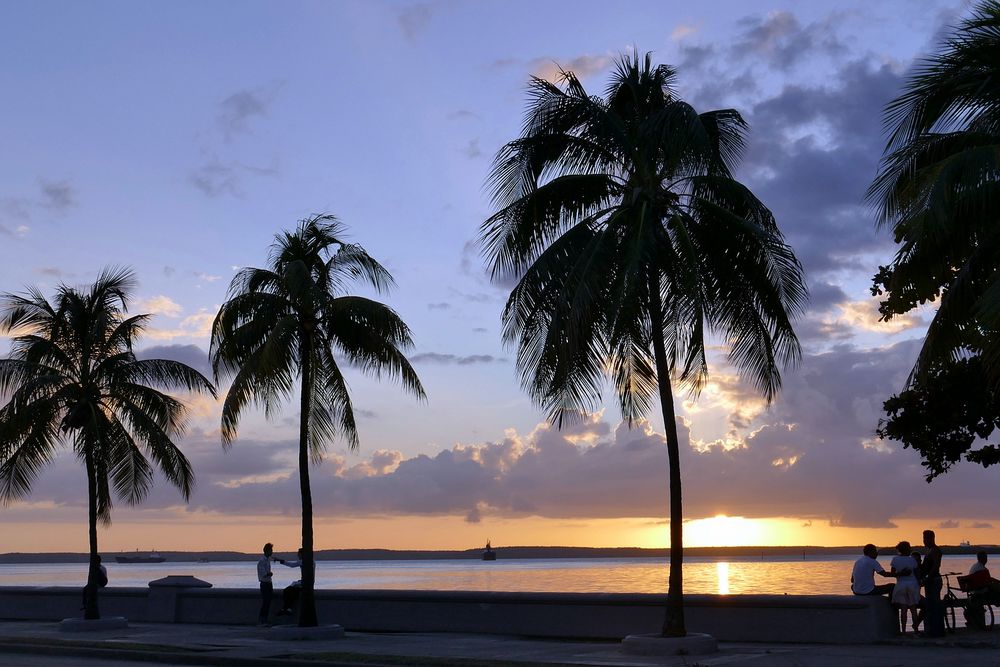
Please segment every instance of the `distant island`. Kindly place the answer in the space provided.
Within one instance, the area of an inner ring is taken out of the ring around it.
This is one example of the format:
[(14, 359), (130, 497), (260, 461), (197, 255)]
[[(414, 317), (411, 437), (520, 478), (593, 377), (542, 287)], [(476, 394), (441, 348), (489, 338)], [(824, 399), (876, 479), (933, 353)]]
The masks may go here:
[[(500, 560), (521, 559), (588, 558), (668, 558), (669, 548), (530, 546), (493, 547)], [(685, 556), (707, 558), (779, 558), (859, 554), (863, 548), (859, 545), (830, 547), (814, 546), (690, 547), (685, 549)], [(328, 549), (316, 551), (316, 559), (321, 561), (482, 559), (482, 548), (463, 550)], [(260, 554), (231, 551), (158, 551), (169, 562), (218, 562), (251, 561), (258, 559)], [(0, 564), (59, 563), (87, 563), (87, 553), (56, 552), (52, 553), (0, 553)], [(1000, 554), (1000, 545), (977, 545), (973, 546), (941, 546), (945, 555), (974, 555), (980, 548), (992, 554)], [(117, 552), (104, 552), (105, 559), (110, 563)], [(893, 553), (894, 546), (879, 547), (886, 554)], [(277, 550), (276, 554), (292, 552)]]

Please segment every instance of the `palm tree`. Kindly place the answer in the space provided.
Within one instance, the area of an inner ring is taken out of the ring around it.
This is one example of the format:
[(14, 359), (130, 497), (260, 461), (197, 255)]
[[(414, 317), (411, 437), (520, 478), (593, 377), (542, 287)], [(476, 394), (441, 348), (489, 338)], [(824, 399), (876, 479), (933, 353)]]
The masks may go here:
[(873, 294), (886, 296), (880, 308), (884, 320), (940, 298), (939, 307), (928, 330), (909, 383), (925, 378), (938, 364), (956, 362), (969, 354), (982, 355), (993, 386), (1000, 386), (1000, 245), (995, 219), (1000, 203), (1000, 37), (1000, 1), (981, 2), (942, 45), (939, 52), (918, 62), (900, 95), (886, 106), (884, 120), (889, 136), (880, 169), (868, 191), (868, 198), (877, 210), (879, 227), (890, 227), (899, 248), (890, 266), (881, 267), (874, 281)]
[(84, 618), (100, 618), (97, 600), (98, 564), (97, 524), (111, 525), (112, 495), (132, 506), (141, 503), (152, 485), (154, 467), (188, 499), (194, 482), (192, 466), (173, 440), (184, 432), (186, 405), (153, 387), (215, 395), (214, 386), (196, 370), (174, 360), (138, 360), (132, 350), (150, 315), (127, 315), (129, 296), (136, 283), (132, 271), (125, 269), (106, 269), (86, 291), (60, 285), (53, 303), (34, 287), (23, 294), (5, 294), (0, 297), (0, 332), (13, 334), (11, 356), (0, 360), (0, 394), (10, 398), (0, 410), (0, 499), (6, 504), (26, 496), (42, 467), (53, 459), (61, 443), (68, 443), (84, 464), (87, 478), (90, 560)]
[(779, 365), (795, 361), (800, 353), (788, 314), (800, 310), (807, 296), (800, 265), (784, 241), (769, 210), (731, 174), (743, 148), (746, 124), (734, 109), (698, 113), (674, 93), (675, 70), (635, 54), (621, 57), (603, 98), (589, 95), (573, 72), (563, 72), (561, 86), (533, 77), (522, 136), (500, 149), (490, 176), (496, 212), (481, 225), (481, 242), (495, 281), (516, 281), (502, 316), (504, 341), (517, 346), (517, 366), (526, 390), (558, 426), (564, 418), (598, 407), (604, 375), (611, 375), (623, 415), (631, 423), (648, 412), (657, 393), (666, 432), (670, 490), (670, 571), (664, 636), (685, 636), (682, 593), (683, 521), (679, 449), (672, 390), (674, 380), (696, 394), (708, 378), (705, 331), (716, 332), (729, 344), (729, 359), (769, 401), (780, 387)]
[(410, 330), (393, 310), (377, 301), (344, 293), (351, 281), (360, 279), (382, 294), (395, 284), (390, 273), (359, 246), (341, 241), (343, 229), (333, 215), (316, 215), (301, 221), (295, 231), (278, 234), (271, 248), (268, 268), (243, 268), (232, 281), (227, 299), (213, 323), (211, 355), (216, 377), (233, 377), (221, 415), (223, 446), (229, 446), (237, 435), (237, 426), (244, 409), (251, 402), (263, 407), (268, 418), (277, 413), (283, 401), (291, 398), (298, 378), (300, 414), (298, 466), (302, 508), (302, 538), (303, 558), (299, 626), (317, 626), (314, 593), (313, 512), (309, 473), (309, 460), (319, 461), (327, 444), (339, 433), (353, 451), (360, 445), (351, 400), (341, 365), (342, 360), (377, 378), (387, 375), (419, 398), (426, 398), (421, 383), (402, 351), (412, 346)]

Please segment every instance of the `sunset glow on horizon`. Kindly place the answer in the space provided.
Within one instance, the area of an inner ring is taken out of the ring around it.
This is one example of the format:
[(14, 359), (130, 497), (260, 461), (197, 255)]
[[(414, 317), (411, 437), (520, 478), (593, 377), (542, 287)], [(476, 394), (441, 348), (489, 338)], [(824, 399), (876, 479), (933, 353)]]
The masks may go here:
[[(412, 330), (414, 346), (405, 352), (428, 394), (425, 402), (344, 364), (361, 444), (354, 452), (339, 438), (310, 470), (317, 549), (375, 548), (425, 550), (520, 546), (666, 547), (670, 540), (666, 429), (656, 400), (643, 419), (624, 419), (611, 381), (600, 398), (556, 428), (525, 390), (500, 320), (512, 286), (490, 278), (484, 263), (478, 226), (496, 209), (486, 182), (496, 151), (521, 134), (530, 77), (557, 80), (561, 68), (574, 71), (589, 92), (602, 95), (617, 58), (633, 48), (677, 69), (677, 93), (699, 110), (737, 108), (749, 124), (745, 154), (736, 175), (767, 205), (803, 267), (811, 299), (793, 325), (803, 353), (770, 403), (729, 362), (724, 332), (710, 332), (707, 382), (697, 395), (674, 383), (683, 493), (685, 547), (842, 546), (919, 542), (922, 529), (935, 529), (941, 544), (1000, 544), (1000, 514), (995, 505), (998, 470), (964, 462), (928, 485), (918, 453), (875, 437), (886, 399), (904, 387), (937, 303), (883, 323), (871, 277), (897, 250), (864, 198), (885, 144), (881, 110), (900, 91), (916, 60), (966, 9), (955, 0), (927, 0), (914, 12), (909, 2), (722, 0), (716, 3), (480, 2), (278, 2), (132, 4), (97, 0), (88, 3), (8, 2), (0, 29), (0, 79), (5, 91), (0, 164), (0, 294), (35, 287), (50, 298), (61, 285), (86, 285), (107, 265), (132, 267), (139, 281), (129, 313), (151, 315), (136, 354), (179, 361), (211, 376), (208, 354), (212, 323), (238, 270), (266, 264), (273, 237), (311, 214), (334, 213), (355, 242), (391, 271), (397, 286), (383, 295), (365, 287), (357, 293), (384, 301)], [(110, 528), (100, 527), (100, 551), (230, 550), (254, 553), (268, 540), (286, 554), (301, 542), (297, 393), (268, 420), (259, 405), (246, 408), (233, 446), (223, 449), (220, 424), (226, 385), (217, 397), (188, 395), (189, 423), (178, 444), (194, 467), (195, 483), (188, 503), (161, 476), (139, 507), (116, 503)], [(88, 549), (85, 467), (68, 446), (40, 471), (27, 498), (0, 508), (4, 552), (84, 552)], [(10, 353), (10, 338), (0, 335), (0, 358)]]

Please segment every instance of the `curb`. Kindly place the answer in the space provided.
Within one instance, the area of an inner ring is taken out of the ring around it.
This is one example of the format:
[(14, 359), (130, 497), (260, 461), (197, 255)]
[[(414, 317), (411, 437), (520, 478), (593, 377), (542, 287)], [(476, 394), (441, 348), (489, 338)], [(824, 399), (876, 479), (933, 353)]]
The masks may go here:
[(346, 667), (379, 667), (378, 663), (367, 662), (361, 663), (354, 662), (294, 659), (277, 656), (262, 658), (210, 655), (191, 652), (155, 652), (130, 649), (85, 647), (75, 646), (69, 643), (61, 646), (42, 644), (19, 643), (19, 644), (0, 645), (0, 656), (7, 654), (65, 656), (85, 658), (98, 658), (164, 664), (192, 665), (210, 667), (272, 667), (277, 664), (286, 667), (318, 667), (324, 665), (334, 665)]

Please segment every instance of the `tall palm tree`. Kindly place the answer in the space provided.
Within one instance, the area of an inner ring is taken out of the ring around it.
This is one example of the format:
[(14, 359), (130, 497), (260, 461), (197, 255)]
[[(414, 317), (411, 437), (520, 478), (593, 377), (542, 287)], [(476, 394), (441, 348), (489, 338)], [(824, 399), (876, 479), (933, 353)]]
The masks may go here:
[(672, 393), (674, 380), (695, 394), (708, 378), (705, 331), (716, 332), (729, 344), (729, 359), (769, 401), (780, 386), (779, 366), (797, 359), (800, 349), (790, 323), (790, 313), (800, 310), (807, 296), (800, 265), (784, 241), (769, 210), (731, 174), (743, 148), (746, 124), (734, 109), (698, 113), (674, 93), (675, 70), (635, 54), (621, 57), (603, 97), (589, 95), (573, 72), (563, 72), (561, 86), (533, 77), (522, 136), (500, 149), (490, 176), (496, 212), (481, 226), (481, 241), (495, 281), (517, 280), (503, 314), (503, 339), (517, 346), (517, 365), (525, 388), (558, 426), (566, 416), (599, 406), (604, 374), (612, 377), (622, 413), (630, 423), (648, 413), (657, 394), (666, 431), (670, 490), (670, 562), (668, 598), (663, 635), (685, 636), (682, 593), (683, 521), (679, 448)]
[(940, 363), (954, 362), (969, 354), (982, 354), (986, 371), (995, 386), (1000, 386), (1000, 229), (995, 222), (1000, 204), (1000, 1), (981, 2), (940, 47), (940, 51), (916, 63), (902, 93), (885, 108), (884, 123), (890, 135), (879, 171), (868, 191), (868, 198), (877, 210), (879, 227), (890, 227), (899, 246), (893, 261), (875, 276), (873, 293), (885, 295), (880, 310), (884, 320), (906, 312), (926, 302), (941, 299), (910, 378), (911, 383), (927, 376)]
[(263, 407), (268, 418), (276, 414), (285, 400), (292, 398), (298, 380), (300, 411), (298, 466), (302, 508), (302, 537), (303, 559), (299, 626), (316, 626), (313, 512), (309, 472), (310, 459), (319, 460), (327, 444), (340, 434), (353, 451), (360, 444), (349, 389), (340, 365), (343, 361), (377, 378), (387, 375), (419, 398), (425, 398), (423, 387), (403, 352), (412, 346), (410, 330), (393, 310), (377, 301), (344, 293), (352, 281), (361, 280), (382, 294), (395, 284), (389, 272), (357, 245), (342, 241), (343, 229), (333, 215), (317, 215), (301, 221), (295, 231), (278, 234), (271, 248), (268, 269), (244, 268), (231, 282), (227, 303), (222, 306), (213, 324), (211, 354), (216, 377), (233, 377), (221, 414), (223, 446), (229, 446), (236, 436), (239, 419), (250, 402)]
[(132, 351), (150, 315), (127, 315), (129, 296), (135, 285), (134, 273), (126, 269), (106, 269), (86, 291), (60, 285), (52, 303), (37, 289), (0, 296), (0, 332), (13, 334), (11, 356), (0, 360), (0, 396), (10, 396), (0, 411), (0, 500), (6, 504), (27, 496), (38, 473), (56, 454), (60, 444), (67, 443), (84, 464), (87, 477), (90, 564), (84, 618), (100, 618), (97, 599), (98, 565), (97, 524), (111, 524), (112, 495), (132, 506), (141, 503), (152, 485), (154, 467), (188, 499), (195, 479), (191, 464), (173, 441), (184, 431), (186, 407), (181, 401), (154, 388), (215, 394), (213, 385), (196, 370), (176, 361), (157, 359), (138, 360)]

